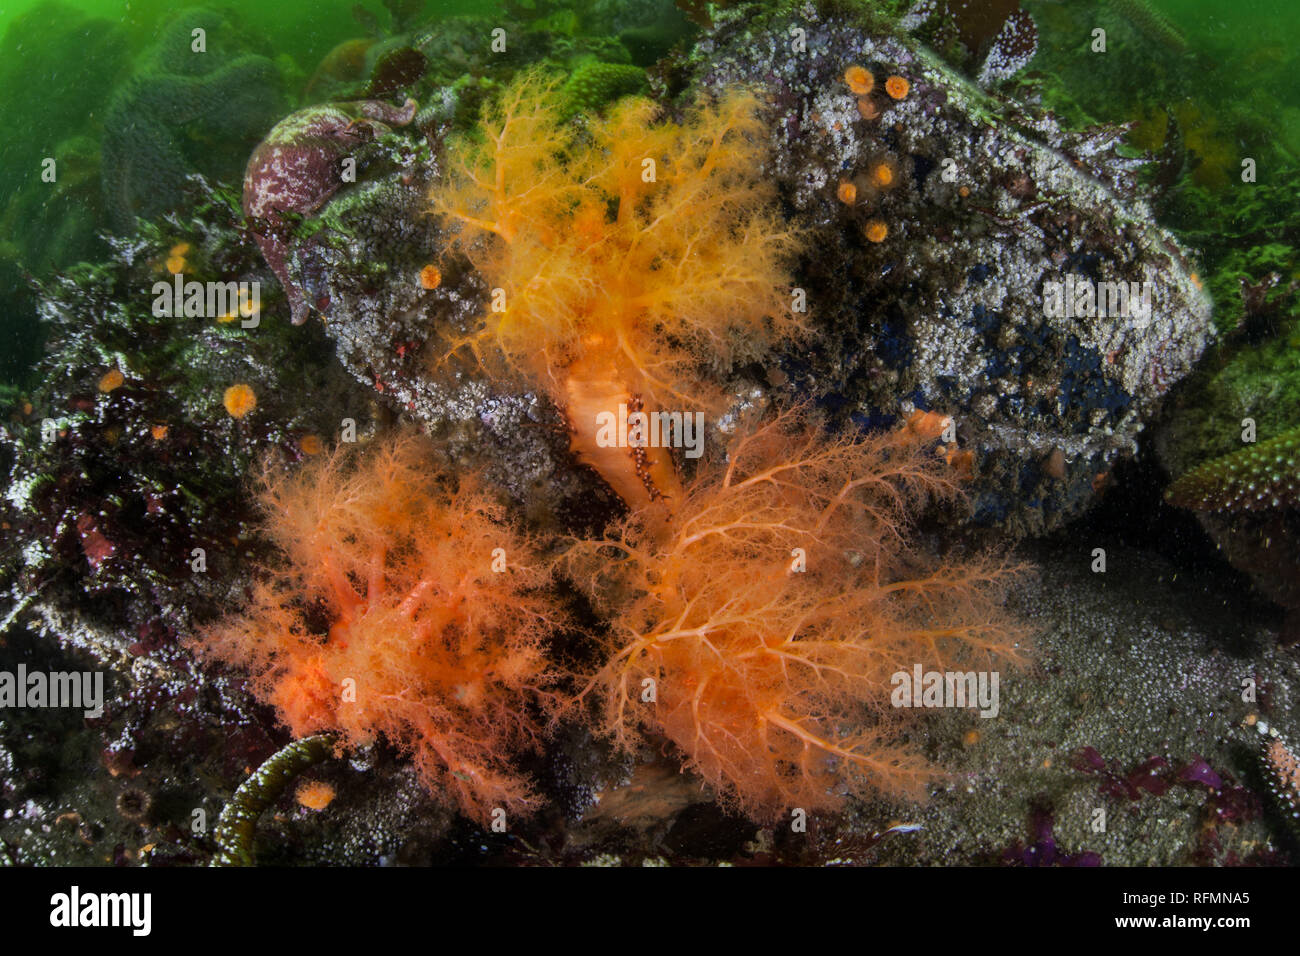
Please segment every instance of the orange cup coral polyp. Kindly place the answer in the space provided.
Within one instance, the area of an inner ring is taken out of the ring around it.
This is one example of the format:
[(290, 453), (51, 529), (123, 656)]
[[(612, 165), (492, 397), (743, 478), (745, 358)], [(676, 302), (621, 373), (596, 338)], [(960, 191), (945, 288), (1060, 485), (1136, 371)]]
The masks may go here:
[(577, 543), (567, 557), (572, 573), (612, 623), (607, 660), (585, 688), (600, 699), (600, 729), (629, 749), (648, 735), (667, 737), (722, 798), (760, 821), (772, 821), (793, 809), (834, 809), (847, 791), (919, 796), (931, 772), (919, 754), (899, 742), (898, 728), (913, 712), (891, 707), (892, 676), (921, 664), (926, 671), (997, 669), (1024, 661), (1027, 629), (1003, 609), (1002, 594), (1022, 569), (990, 556), (930, 561), (907, 545), (908, 517), (928, 498), (955, 498), (959, 488), (930, 441), (905, 428), (855, 442), (825, 436), (790, 414), (734, 441), (725, 461), (701, 468), (666, 537), (630, 517), (603, 540)]
[(762, 355), (774, 341), (797, 333), (800, 319), (791, 312), (788, 262), (798, 243), (779, 213), (772, 177), (763, 175), (767, 139), (754, 97), (741, 91), (672, 122), (649, 100), (628, 98), (613, 106), (605, 117), (590, 117), (584, 131), (566, 120), (558, 81), (534, 73), (511, 87), (484, 111), (478, 134), (453, 140), (447, 150), (448, 177), (432, 194), (434, 210), (459, 229), (452, 243), (499, 294), (478, 328), (451, 342), (450, 352), (469, 348), (485, 366), (502, 365), (521, 374), (567, 412), (575, 454), (598, 471), (632, 508), (681, 496), (671, 458), (663, 448), (609, 448), (600, 441), (598, 416), (616, 416), (624, 409), (719, 412), (726, 404), (715, 370)]
[(237, 419), (245, 417), (255, 409), (257, 404), (255, 393), (249, 385), (240, 383), (230, 386), (223, 392), (223, 405), (230, 416)]
[(890, 97), (896, 100), (902, 100), (907, 96), (910, 90), (910, 84), (908, 80), (900, 76), (893, 75), (886, 80), (885, 88)]
[(271, 705), (296, 737), (331, 729), (350, 745), (365, 745), (382, 737), (411, 756), (429, 790), (482, 820), (495, 806), (527, 811), (537, 803), (529, 781), (514, 768), (516, 757), (538, 744), (552, 675), (542, 647), (560, 619), (546, 593), (548, 573), (529, 539), (505, 523), (502, 509), (469, 476), (455, 479), (435, 469), (425, 441), (404, 436), (361, 451), (340, 451), (312, 459), (290, 477), (266, 475), (261, 494), (267, 534), (284, 555), (280, 565), (257, 578), (245, 610), (198, 638), (194, 650), (251, 671), (253, 690)]
[(852, 65), (845, 70), (843, 77), (845, 82), (853, 93), (860, 96), (871, 93), (874, 86), (874, 77), (868, 70), (859, 65)]

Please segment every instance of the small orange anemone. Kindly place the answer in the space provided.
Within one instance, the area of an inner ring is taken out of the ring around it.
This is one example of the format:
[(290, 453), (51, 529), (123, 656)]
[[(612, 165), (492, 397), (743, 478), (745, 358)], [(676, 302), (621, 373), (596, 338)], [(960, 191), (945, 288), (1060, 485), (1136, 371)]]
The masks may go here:
[(873, 167), (871, 174), (872, 182), (877, 186), (884, 188), (888, 188), (894, 185), (896, 177), (894, 168), (890, 163), (882, 162)]
[(859, 96), (865, 95), (871, 92), (874, 87), (874, 77), (868, 70), (858, 64), (846, 68), (844, 75), (844, 80), (851, 92)]
[(334, 786), (322, 781), (303, 781), (297, 788), (295, 796), (298, 803), (305, 808), (318, 812), (323, 810), (334, 800), (336, 793)]
[(958, 475), (960, 480), (968, 480), (973, 476), (974, 456), (972, 450), (959, 450), (955, 444), (948, 448), (944, 455), (946, 462)]
[(169, 426), (165, 424), (156, 424), (151, 427), (151, 435), (154, 440), (161, 441), (165, 439), (169, 431)]
[(441, 272), (434, 264), (428, 264), (423, 267), (420, 272), (420, 283), (422, 288), (426, 290), (433, 290), (438, 288), (441, 283)]
[(873, 121), (880, 117), (880, 110), (870, 98), (863, 97), (857, 100), (857, 109), (862, 119), (869, 121)]
[(98, 386), (99, 391), (106, 394), (111, 392), (122, 385), (124, 382), (124, 374), (118, 369), (114, 368), (106, 373), (99, 379)]
[(837, 191), (837, 196), (840, 201), (847, 205), (851, 205), (856, 201), (857, 195), (857, 189), (854, 183), (850, 181), (841, 181), (838, 186)]
[(910, 82), (901, 76), (893, 75), (886, 80), (885, 89), (889, 96), (895, 100), (902, 100), (907, 96), (910, 90)]
[(257, 404), (256, 396), (250, 386), (241, 383), (233, 385), (226, 389), (223, 395), (223, 403), (226, 410), (233, 418), (239, 419), (244, 417), (256, 408)]
[(871, 220), (866, 225), (864, 231), (868, 240), (874, 243), (881, 243), (888, 237), (888, 227), (882, 220)]
[(935, 439), (942, 435), (951, 420), (950, 416), (934, 411), (928, 411), (917, 409), (906, 419), (906, 427), (909, 432), (927, 441)]

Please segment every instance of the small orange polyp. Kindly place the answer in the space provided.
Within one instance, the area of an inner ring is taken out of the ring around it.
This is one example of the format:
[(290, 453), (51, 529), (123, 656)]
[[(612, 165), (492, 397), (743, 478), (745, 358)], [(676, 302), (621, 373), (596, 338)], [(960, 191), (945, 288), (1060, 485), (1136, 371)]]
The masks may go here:
[(882, 220), (871, 220), (866, 225), (864, 229), (864, 233), (867, 239), (873, 243), (883, 243), (888, 236), (888, 227)]
[(938, 438), (944, 431), (951, 420), (950, 416), (945, 415), (938, 412), (921, 410), (917, 409), (906, 420), (906, 427), (910, 433), (927, 440)]
[(226, 389), (223, 395), (223, 405), (230, 416), (237, 419), (241, 419), (254, 410), (257, 405), (256, 395), (250, 386), (240, 383)]
[(901, 76), (893, 75), (886, 80), (885, 87), (886, 91), (891, 98), (895, 100), (902, 100), (907, 96), (910, 90), (910, 82)]
[(960, 450), (953, 444), (945, 453), (945, 460), (961, 480), (968, 480), (973, 476), (974, 460), (974, 453), (969, 450)]
[(845, 69), (844, 80), (851, 92), (858, 96), (862, 96), (870, 93), (874, 87), (874, 77), (868, 70), (859, 65), (853, 65)]
[(856, 202), (857, 196), (857, 189), (854, 183), (846, 180), (840, 182), (837, 188), (837, 197), (839, 201), (847, 205), (852, 205)]
[(336, 793), (334, 786), (322, 781), (303, 781), (298, 787), (295, 796), (298, 803), (305, 808), (318, 812), (324, 810), (335, 799)]
[(124, 383), (124, 376), (122, 372), (115, 368), (104, 374), (98, 381), (98, 390), (102, 393), (107, 394), (119, 387)]

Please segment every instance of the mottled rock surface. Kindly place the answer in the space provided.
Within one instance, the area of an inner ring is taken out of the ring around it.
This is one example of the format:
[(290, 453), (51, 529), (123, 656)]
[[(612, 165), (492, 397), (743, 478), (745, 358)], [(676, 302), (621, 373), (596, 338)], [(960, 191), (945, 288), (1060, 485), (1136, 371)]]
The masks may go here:
[[(1051, 530), (1083, 510), (1118, 457), (1128, 455), (1171, 386), (1189, 372), (1211, 339), (1210, 302), (1200, 289), (1187, 254), (1155, 221), (1134, 185), (1135, 163), (1116, 154), (1117, 129), (1067, 136), (1052, 120), (982, 93), (910, 39), (819, 12), (818, 4), (808, 3), (769, 17), (747, 20), (740, 10), (723, 16), (716, 30), (697, 44), (688, 67), (697, 88), (712, 93), (754, 83), (770, 105), (776, 175), (803, 224), (817, 231), (816, 251), (804, 270), (810, 310), (821, 336), (815, 348), (789, 353), (782, 366), (805, 391), (874, 425), (921, 408), (955, 416), (961, 446), (975, 448), (975, 521), (1023, 534)], [(1055, 318), (1045, 314), (1044, 282), (1075, 280), (1152, 282), (1151, 317)], [(871, 72), (874, 89), (861, 97), (850, 90), (843, 73), (856, 64)], [(875, 170), (884, 165), (895, 178), (887, 189), (874, 184)], [(868, 227), (879, 222), (888, 232), (883, 242), (870, 241)], [(855, 201), (844, 203), (840, 184), (855, 184)]]
[[(812, 250), (797, 272), (814, 335), (774, 356), (770, 366), (732, 369), (737, 400), (807, 399), (863, 427), (881, 427), (920, 410), (954, 416), (959, 447), (971, 450), (973, 521), (1017, 535), (1046, 533), (1081, 513), (1093, 501), (1116, 461), (1129, 455), (1171, 386), (1188, 373), (1212, 337), (1209, 301), (1198, 287), (1188, 255), (1153, 220), (1135, 185), (1135, 163), (1115, 153), (1118, 130), (1067, 136), (1050, 119), (988, 97), (903, 35), (824, 16), (810, 3), (791, 12), (747, 20), (743, 10), (726, 14), (678, 69), (689, 81), (682, 103), (741, 85), (756, 85), (771, 122), (774, 166), (793, 226), (810, 232)], [(485, 307), (487, 291), (480, 277), (448, 272), (438, 290), (422, 290), (416, 278), (423, 263), (440, 261), (440, 225), (428, 219), (426, 191), (439, 188), (437, 166), (407, 150), (403, 173), (380, 176), (338, 194), (319, 216), (329, 240), (317, 233), (297, 247), (295, 279), (322, 301), (343, 362), (396, 406), (433, 425), (476, 419), (506, 446), (512, 495), (526, 497), (531, 486), (558, 501), (586, 484), (566, 476), (562, 442), (518, 435), (516, 423), (555, 423), (554, 412), (530, 397), (509, 396), (509, 383), (431, 382), (420, 354), (439, 330), (463, 328)], [(1045, 305), (1045, 283), (1150, 283), (1150, 315), (1056, 316)], [(851, 93), (843, 72), (855, 64), (870, 70), (875, 86), (866, 96)], [(799, 29), (807, 49), (790, 47)]]

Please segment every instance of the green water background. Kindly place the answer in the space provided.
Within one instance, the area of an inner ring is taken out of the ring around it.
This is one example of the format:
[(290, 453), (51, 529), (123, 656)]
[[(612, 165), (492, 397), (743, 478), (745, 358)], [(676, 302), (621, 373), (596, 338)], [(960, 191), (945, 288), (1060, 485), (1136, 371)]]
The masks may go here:
[[(308, 70), (337, 43), (363, 33), (352, 12), (354, 6), (362, 6), (384, 22), (386, 15), (380, 0), (365, 0), (359, 4), (349, 0), (239, 0), (233, 2), (187, 3), (173, 0), (67, 0), (66, 5), (88, 15), (118, 20), (124, 24), (138, 49), (147, 46), (156, 36), (158, 26), (186, 6), (207, 6), (218, 11), (233, 11), (246, 28), (261, 35), (278, 51), (290, 55)], [(487, 13), (499, 9), (495, 0), (426, 0), (426, 16), (446, 16)], [(0, 3), (0, 32), (6, 31), (11, 22), (25, 12), (41, 5), (40, 0)]]
[[(1223, 40), (1245, 51), (1273, 41), (1293, 43), (1300, 38), (1300, 5), (1290, 0), (1150, 0), (1150, 6), (1166, 14), (1191, 40)], [(209, 4), (214, 8), (235, 10), (247, 25), (264, 34), (278, 48), (296, 57), (320, 57), (338, 42), (358, 33), (350, 0), (236, 0), (232, 2)], [(136, 38), (148, 42), (160, 22), (184, 5), (170, 0), (68, 0), (68, 5), (88, 14), (122, 20)], [(498, 8), (494, 0), (428, 0), (425, 9), (430, 16), (489, 12)], [(13, 19), (39, 4), (39, 0), (0, 3), (0, 33), (7, 29)], [(360, 5), (383, 17), (380, 0), (365, 0)]]

